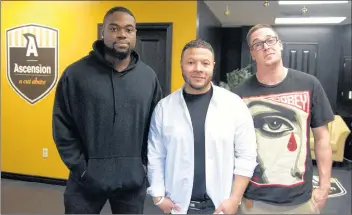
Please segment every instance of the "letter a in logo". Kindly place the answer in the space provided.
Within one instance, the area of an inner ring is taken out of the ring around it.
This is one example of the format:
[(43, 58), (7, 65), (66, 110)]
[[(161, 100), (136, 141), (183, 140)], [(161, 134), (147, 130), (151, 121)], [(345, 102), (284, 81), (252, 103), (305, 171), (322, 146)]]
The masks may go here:
[(32, 54), (36, 57), (38, 57), (37, 45), (36, 40), (36, 36), (34, 34), (26, 33), (27, 34), (23, 34), (23, 35), (27, 41), (27, 48), (26, 57), (30, 57), (31, 53)]

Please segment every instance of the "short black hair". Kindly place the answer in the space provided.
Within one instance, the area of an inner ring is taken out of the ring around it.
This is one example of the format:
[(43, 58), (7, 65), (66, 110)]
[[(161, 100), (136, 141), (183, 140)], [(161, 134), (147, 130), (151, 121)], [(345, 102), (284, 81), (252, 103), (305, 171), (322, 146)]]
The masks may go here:
[(279, 38), (279, 36), (277, 32), (271, 25), (267, 24), (258, 24), (254, 26), (248, 31), (246, 38), (247, 42), (247, 43), (250, 47), (251, 46), (250, 42), (250, 38), (253, 33), (258, 30), (263, 28), (267, 28), (271, 29), (276, 35), (278, 40)]
[(183, 55), (186, 50), (192, 48), (204, 48), (210, 50), (214, 56), (214, 51), (212, 47), (209, 43), (204, 40), (200, 39), (195, 39), (197, 40), (193, 40), (187, 43), (184, 47), (181, 54), (181, 59)]
[(104, 21), (106, 18), (106, 17), (110, 15), (115, 13), (116, 12), (122, 12), (126, 13), (130, 15), (135, 19), (135, 17), (132, 12), (128, 9), (124, 7), (120, 6), (115, 6), (117, 7), (114, 7), (107, 11), (104, 17)]

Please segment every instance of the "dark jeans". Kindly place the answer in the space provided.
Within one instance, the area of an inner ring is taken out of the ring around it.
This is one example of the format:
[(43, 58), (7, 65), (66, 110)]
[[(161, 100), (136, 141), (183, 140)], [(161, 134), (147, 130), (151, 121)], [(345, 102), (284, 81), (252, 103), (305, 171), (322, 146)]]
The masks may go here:
[(115, 214), (143, 214), (145, 197), (146, 197), (146, 181), (141, 189), (134, 192), (117, 192), (111, 195), (103, 194), (94, 194), (90, 193), (89, 188), (84, 187), (70, 177), (67, 182), (66, 189), (65, 188), (64, 198), (65, 214), (100, 214), (100, 213), (106, 202), (108, 199), (110, 204), (112, 213)]

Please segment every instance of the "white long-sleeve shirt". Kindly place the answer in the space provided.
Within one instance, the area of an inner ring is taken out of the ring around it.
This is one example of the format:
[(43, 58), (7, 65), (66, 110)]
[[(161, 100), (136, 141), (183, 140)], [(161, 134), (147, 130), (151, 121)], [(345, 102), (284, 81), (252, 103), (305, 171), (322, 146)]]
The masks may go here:
[[(255, 132), (252, 117), (247, 107), (240, 97), (225, 89), (213, 85), (213, 96), (210, 101), (205, 122), (206, 180), (206, 187), (207, 193), (217, 208), (222, 202), (222, 201), (229, 198), (232, 190), (234, 174), (243, 176), (252, 177), (256, 164), (257, 148)], [(172, 209), (172, 213), (186, 214), (191, 200), (194, 171), (194, 144), (192, 124), (190, 116), (182, 93), (183, 87), (163, 99), (158, 103), (153, 113), (150, 128), (148, 142), (148, 178), (150, 185), (147, 192), (153, 197), (157, 197), (166, 196), (182, 209), (177, 212)]]

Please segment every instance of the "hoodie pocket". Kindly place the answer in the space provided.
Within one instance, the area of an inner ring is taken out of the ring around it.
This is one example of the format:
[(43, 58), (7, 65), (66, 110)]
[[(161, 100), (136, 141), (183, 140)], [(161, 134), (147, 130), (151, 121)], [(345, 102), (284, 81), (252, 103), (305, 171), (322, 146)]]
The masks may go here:
[(143, 167), (142, 159), (139, 157), (125, 157), (120, 160), (120, 163), (123, 177), (121, 177), (121, 187), (120, 189), (125, 191), (136, 190), (140, 190), (140, 188), (144, 185), (146, 178), (146, 171), (144, 165)]
[(87, 191), (93, 194), (102, 194), (102, 193), (107, 191), (107, 187), (98, 180), (96, 178), (93, 170), (92, 169), (92, 163), (93, 163), (91, 159), (89, 159), (87, 163), (87, 165), (85, 169), (81, 174), (79, 177), (79, 181), (78, 182), (87, 189)]
[(83, 185), (87, 190), (89, 192), (93, 194), (104, 194), (107, 190), (106, 186), (100, 183), (99, 181), (92, 177), (92, 176), (88, 170), (86, 170), (82, 175), (80, 180)]
[(117, 189), (127, 191), (138, 190), (143, 186), (146, 176), (145, 171), (142, 164), (142, 159), (139, 157), (118, 157), (114, 158), (103, 158), (89, 159), (87, 170), (83, 176), (83, 180), (96, 191), (111, 192), (117, 190)]

